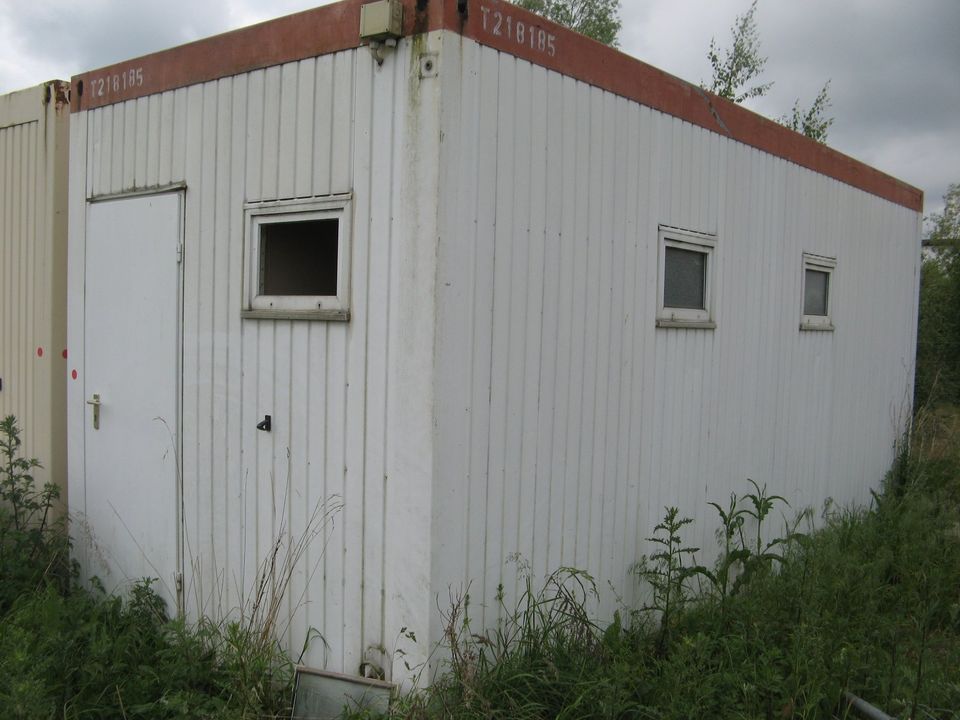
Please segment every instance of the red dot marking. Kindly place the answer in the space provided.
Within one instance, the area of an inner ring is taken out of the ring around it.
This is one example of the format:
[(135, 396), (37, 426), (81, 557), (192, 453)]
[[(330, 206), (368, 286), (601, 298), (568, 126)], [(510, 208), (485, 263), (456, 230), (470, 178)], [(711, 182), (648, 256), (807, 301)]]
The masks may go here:
[(37, 356), (42, 358), (43, 356), (43, 349), (42, 347), (38, 347), (37, 350)]
[(76, 380), (78, 376), (78, 373), (76, 369), (73, 369), (71, 373), (71, 376), (73, 380)]
[(67, 349), (64, 349), (62, 352), (62, 357), (63, 359), (67, 359), (68, 355), (68, 353)]

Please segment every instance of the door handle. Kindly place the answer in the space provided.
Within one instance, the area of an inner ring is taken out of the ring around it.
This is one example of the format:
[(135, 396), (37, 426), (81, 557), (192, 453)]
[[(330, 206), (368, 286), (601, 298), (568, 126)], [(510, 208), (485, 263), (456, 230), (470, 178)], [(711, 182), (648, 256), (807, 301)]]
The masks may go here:
[(94, 393), (91, 400), (87, 400), (86, 403), (93, 406), (93, 427), (95, 430), (99, 430), (100, 422), (100, 411), (101, 401), (99, 393)]

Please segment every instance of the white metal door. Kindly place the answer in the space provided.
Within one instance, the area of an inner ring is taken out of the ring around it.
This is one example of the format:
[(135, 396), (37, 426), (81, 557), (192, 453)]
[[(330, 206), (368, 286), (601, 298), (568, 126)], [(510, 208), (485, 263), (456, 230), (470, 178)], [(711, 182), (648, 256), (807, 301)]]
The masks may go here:
[(154, 586), (166, 600), (171, 614), (178, 606), (177, 578), (182, 570), (179, 554), (178, 523), (179, 301), (179, 257), (182, 227), (182, 194), (174, 192), (94, 202), (88, 206), (85, 265), (84, 344), (85, 381), (84, 458), (86, 520), (89, 524), (96, 560), (94, 567), (109, 591), (143, 577), (157, 578)]

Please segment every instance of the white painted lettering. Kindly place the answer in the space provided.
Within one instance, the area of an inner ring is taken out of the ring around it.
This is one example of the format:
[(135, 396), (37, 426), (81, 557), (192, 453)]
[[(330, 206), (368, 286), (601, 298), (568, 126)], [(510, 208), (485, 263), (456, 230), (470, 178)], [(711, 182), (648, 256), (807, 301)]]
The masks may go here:
[(510, 15), (484, 5), (480, 5), (482, 31), (497, 37), (502, 37), (526, 50), (536, 53), (541, 53), (549, 57), (557, 57), (557, 39), (555, 35), (533, 25), (528, 25), (525, 21), (517, 19)]
[(126, 90), (144, 86), (144, 77), (142, 67), (125, 69), (118, 73), (92, 79), (90, 83), (90, 90), (93, 97), (101, 97), (108, 96), (112, 93), (120, 93)]

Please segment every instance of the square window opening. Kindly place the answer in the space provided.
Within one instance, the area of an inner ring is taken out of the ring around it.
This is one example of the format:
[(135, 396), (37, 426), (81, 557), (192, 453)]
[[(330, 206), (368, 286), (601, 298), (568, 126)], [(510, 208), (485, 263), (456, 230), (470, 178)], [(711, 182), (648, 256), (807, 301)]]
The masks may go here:
[(317, 198), (251, 203), (245, 206), (243, 317), (258, 319), (292, 319), (349, 320), (351, 212), (349, 196), (340, 195)]
[(293, 296), (337, 296), (338, 240), (339, 221), (335, 219), (298, 221), (260, 224), (260, 270), (258, 295)]
[(713, 265), (716, 236), (687, 230), (661, 226), (659, 233), (659, 295), (657, 319), (657, 327), (678, 327), (711, 329), (716, 326), (713, 321), (712, 294), (714, 270)]

